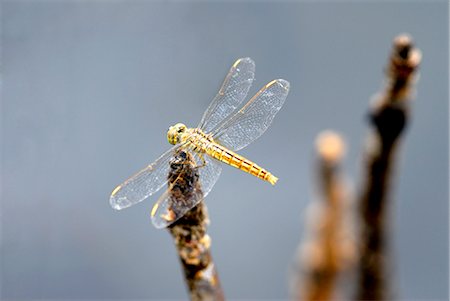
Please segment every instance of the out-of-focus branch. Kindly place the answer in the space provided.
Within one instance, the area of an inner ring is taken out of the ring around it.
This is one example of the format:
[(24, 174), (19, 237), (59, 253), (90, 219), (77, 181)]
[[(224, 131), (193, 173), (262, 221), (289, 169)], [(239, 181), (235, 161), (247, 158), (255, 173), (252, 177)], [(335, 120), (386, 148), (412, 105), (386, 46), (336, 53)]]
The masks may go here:
[(354, 244), (345, 216), (348, 210), (348, 199), (346, 186), (339, 169), (340, 163), (345, 151), (345, 145), (340, 136), (327, 130), (319, 135), (316, 145), (318, 160), (318, 179), (321, 202), (313, 202), (308, 209), (307, 214), (308, 224), (307, 222), (308, 239), (299, 247), (300, 266), (298, 282), (294, 284), (293, 297), (297, 300), (331, 300), (338, 295), (337, 283), (343, 271), (349, 266), (350, 261), (354, 256)]
[[(168, 229), (173, 237), (183, 268), (185, 278), (190, 295), (191, 300), (199, 301), (202, 300), (224, 300), (224, 296), (210, 250), (211, 240), (207, 232), (207, 226), (209, 223), (207, 209), (203, 201), (202, 201), (181, 218), (168, 227)], [(170, 164), (169, 183), (171, 197), (178, 202), (188, 201), (185, 199), (193, 196), (192, 192), (196, 190), (196, 197), (201, 189), (198, 171), (195, 167), (194, 160), (190, 154), (181, 150), (175, 157)]]
[(361, 222), (360, 241), (360, 260), (358, 270), (358, 284), (356, 300), (385, 300), (390, 298), (386, 270), (388, 264), (386, 231), (387, 223), (386, 208), (392, 174), (393, 161), (399, 139), (408, 121), (408, 113), (410, 104), (409, 100), (413, 92), (415, 80), (415, 72), (421, 60), (421, 52), (415, 48), (410, 37), (406, 35), (401, 35), (395, 38), (392, 51), (386, 73), (386, 83), (383, 91), (375, 97), (373, 105), (370, 111), (370, 119), (373, 129), (367, 142), (364, 155), (365, 165), (364, 180), (359, 202), (359, 210)]

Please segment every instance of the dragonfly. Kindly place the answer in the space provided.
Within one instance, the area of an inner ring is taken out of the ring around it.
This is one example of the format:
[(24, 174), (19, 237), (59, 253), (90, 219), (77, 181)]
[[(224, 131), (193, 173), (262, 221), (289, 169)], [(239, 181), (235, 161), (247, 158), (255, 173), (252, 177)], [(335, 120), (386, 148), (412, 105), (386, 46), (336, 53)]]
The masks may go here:
[(162, 195), (155, 204), (151, 212), (152, 222), (156, 228), (163, 228), (170, 225), (199, 203), (209, 193), (221, 174), (223, 163), (241, 170), (273, 185), (277, 182), (278, 178), (267, 170), (237, 153), (262, 135), (271, 124), (275, 116), (283, 105), (289, 92), (290, 85), (288, 81), (281, 79), (272, 80), (264, 86), (247, 102), (242, 105), (254, 80), (255, 72), (255, 62), (250, 58), (240, 58), (231, 67), (219, 91), (206, 110), (198, 126), (194, 128), (190, 128), (180, 122), (168, 128), (167, 141), (174, 146), (162, 155), (155, 161), (128, 179), (113, 190), (110, 197), (110, 204), (114, 209), (119, 210), (129, 207), (142, 201), (155, 193), (168, 184), (168, 174), (170, 170), (170, 162), (174, 160), (174, 156), (181, 151), (188, 153), (193, 157), (198, 169), (202, 192), (200, 197), (192, 197), (189, 201), (177, 206), (172, 205), (169, 187)]

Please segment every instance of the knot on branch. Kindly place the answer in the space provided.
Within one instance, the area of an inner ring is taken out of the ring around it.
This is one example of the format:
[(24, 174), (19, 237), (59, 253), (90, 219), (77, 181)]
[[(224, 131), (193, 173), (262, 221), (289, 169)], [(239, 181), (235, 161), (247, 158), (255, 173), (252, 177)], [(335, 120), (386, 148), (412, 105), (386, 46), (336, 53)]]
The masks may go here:
[(402, 103), (393, 103), (392, 104), (385, 106), (381, 109), (371, 113), (370, 115), (370, 119), (383, 143), (383, 145), (388, 146), (392, 145), (394, 142), (402, 132), (406, 125), (406, 111)]

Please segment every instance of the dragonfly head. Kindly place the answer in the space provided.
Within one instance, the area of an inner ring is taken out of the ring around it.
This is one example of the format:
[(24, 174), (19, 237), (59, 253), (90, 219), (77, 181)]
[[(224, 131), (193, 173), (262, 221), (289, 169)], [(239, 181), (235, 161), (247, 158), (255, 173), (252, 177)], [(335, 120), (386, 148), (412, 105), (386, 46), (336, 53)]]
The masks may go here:
[(173, 126), (170, 127), (167, 133), (167, 138), (169, 142), (169, 143), (174, 145), (181, 142), (182, 141), (181, 138), (182, 134), (184, 134), (187, 128), (184, 124), (180, 123), (178, 123)]

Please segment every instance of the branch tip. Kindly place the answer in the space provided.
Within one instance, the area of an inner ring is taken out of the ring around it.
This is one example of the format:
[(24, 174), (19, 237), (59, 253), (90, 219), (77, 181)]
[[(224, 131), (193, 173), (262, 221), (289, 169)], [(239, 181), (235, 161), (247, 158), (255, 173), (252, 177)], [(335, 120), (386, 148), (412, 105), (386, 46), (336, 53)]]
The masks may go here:
[(330, 163), (335, 163), (341, 160), (344, 155), (345, 155), (346, 151), (346, 146), (344, 141), (342, 137), (338, 133), (328, 130), (320, 133), (316, 140), (316, 149), (320, 158)]

